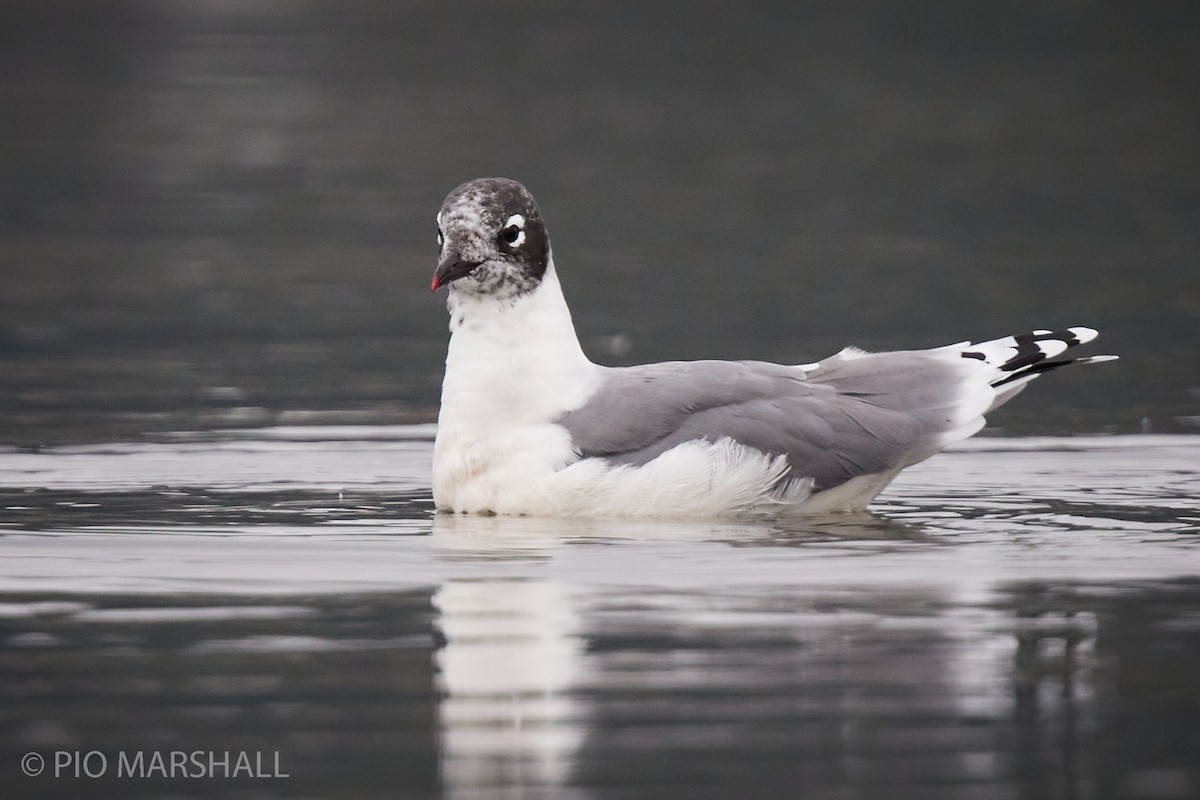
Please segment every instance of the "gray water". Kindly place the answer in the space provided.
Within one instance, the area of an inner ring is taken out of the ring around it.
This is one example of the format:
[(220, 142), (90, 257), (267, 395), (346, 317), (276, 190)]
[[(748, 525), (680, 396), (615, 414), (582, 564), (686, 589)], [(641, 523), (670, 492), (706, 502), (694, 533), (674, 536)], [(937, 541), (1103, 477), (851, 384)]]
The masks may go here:
[[(904, 473), (868, 513), (777, 522), (467, 518), (432, 514), (429, 494), (430, 427), (274, 428), (137, 443), (0, 452), (0, 776), (11, 797), (413, 797), (1194, 798), (1200, 788), (1200, 436), (974, 439)], [(116, 775), (121, 758), (173, 751), (262, 754), (261, 776)], [(91, 753), (91, 778), (54, 759)], [(45, 758), (43, 774), (28, 778), (19, 767), (29, 752)]]
[[(758, 2), (392, 2), (388, 0), (12, 0), (0, 8), (0, 797), (889, 798), (1200, 798), (1200, 442), (1193, 436), (1095, 436), (1195, 431), (1200, 417), (1200, 5), (1188, 2)], [(850, 344), (872, 349), (925, 347), (1049, 326), (1094, 325), (1119, 363), (1052, 374), (988, 421), (1013, 438), (977, 439), (903, 474), (868, 514), (777, 523), (565, 522), (437, 517), (431, 513), (428, 458), (447, 332), (442, 299), (427, 292), (435, 257), (433, 213), (452, 186), (485, 174), (520, 178), (539, 197), (582, 345), (601, 364), (709, 357), (811, 362)], [(130, 779), (119, 765), (136, 754), (169, 762)], [(212, 756), (200, 778), (193, 763), (166, 775), (172, 754)]]

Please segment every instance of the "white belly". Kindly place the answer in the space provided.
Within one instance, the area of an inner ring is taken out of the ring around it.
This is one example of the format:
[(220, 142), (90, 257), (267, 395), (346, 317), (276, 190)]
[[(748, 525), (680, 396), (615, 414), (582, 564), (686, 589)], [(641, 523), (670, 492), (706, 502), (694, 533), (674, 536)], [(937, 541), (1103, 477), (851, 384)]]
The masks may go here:
[(463, 513), (532, 514), (545, 513), (547, 485), (559, 470), (575, 459), (566, 430), (558, 425), (544, 424), (519, 427), (501, 434), (482, 436), (460, 428), (441, 426), (435, 442), (433, 464), (433, 492), (435, 504), (439, 510)]
[(773, 515), (863, 508), (894, 475), (866, 476), (830, 491), (813, 494), (810, 480), (780, 481), (789, 474), (785, 458), (775, 458), (725, 439), (715, 444), (699, 441), (684, 443), (641, 467), (611, 466), (596, 458), (574, 461), (565, 430), (556, 425), (541, 425), (484, 441), (439, 435), (434, 459), (434, 499), (439, 510), (463, 513), (487, 513), (536, 516), (713, 517), (749, 515)]

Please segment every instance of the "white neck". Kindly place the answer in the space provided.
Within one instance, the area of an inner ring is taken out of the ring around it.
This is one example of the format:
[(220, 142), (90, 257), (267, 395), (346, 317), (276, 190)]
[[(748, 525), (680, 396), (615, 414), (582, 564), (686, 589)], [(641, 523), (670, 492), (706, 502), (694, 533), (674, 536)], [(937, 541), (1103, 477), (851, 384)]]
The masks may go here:
[(583, 403), (596, 385), (598, 369), (583, 354), (551, 259), (540, 284), (531, 292), (506, 300), (451, 291), (448, 304), (451, 316), (451, 332), (439, 419), (439, 434), (456, 430), (493, 431), (515, 425), (544, 423)]

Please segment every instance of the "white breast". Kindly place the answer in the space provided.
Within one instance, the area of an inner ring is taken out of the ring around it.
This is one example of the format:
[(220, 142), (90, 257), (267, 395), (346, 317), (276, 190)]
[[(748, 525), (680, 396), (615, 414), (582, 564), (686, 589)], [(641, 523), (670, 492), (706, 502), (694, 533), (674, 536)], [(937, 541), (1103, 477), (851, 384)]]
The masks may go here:
[(584, 403), (599, 381), (599, 369), (582, 354), (552, 262), (536, 290), (515, 300), (503, 302), (450, 294), (451, 332), (434, 453), (433, 488), (435, 503), (441, 509), (472, 512), (526, 513), (530, 492), (543, 493), (547, 479), (575, 458), (567, 432), (552, 421)]

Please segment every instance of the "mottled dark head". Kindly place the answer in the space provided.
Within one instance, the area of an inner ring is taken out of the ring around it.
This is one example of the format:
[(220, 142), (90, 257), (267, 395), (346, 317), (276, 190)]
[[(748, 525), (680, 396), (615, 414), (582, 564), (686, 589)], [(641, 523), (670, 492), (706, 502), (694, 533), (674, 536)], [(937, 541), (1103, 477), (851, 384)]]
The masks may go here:
[(440, 259), (432, 284), (433, 291), (448, 284), (455, 293), (512, 297), (531, 291), (539, 284), (548, 267), (550, 256), (550, 245), (540, 212), (533, 197), (523, 185), (516, 181), (503, 178), (485, 178), (470, 181), (459, 186), (446, 197), (437, 216)]

